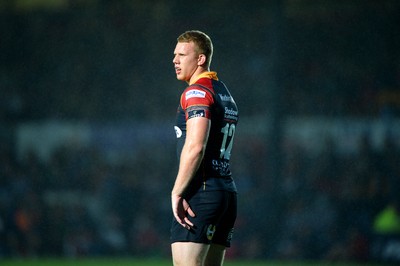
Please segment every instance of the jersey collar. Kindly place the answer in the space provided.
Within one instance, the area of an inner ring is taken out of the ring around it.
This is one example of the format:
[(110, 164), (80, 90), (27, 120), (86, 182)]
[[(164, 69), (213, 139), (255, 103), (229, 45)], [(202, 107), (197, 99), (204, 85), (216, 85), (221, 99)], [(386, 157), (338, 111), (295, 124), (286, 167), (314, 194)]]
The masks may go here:
[(203, 78), (207, 78), (211, 79), (218, 80), (217, 73), (213, 71), (206, 71), (208, 72), (204, 72), (197, 76), (195, 80), (188, 85), (191, 85), (195, 83), (200, 79)]

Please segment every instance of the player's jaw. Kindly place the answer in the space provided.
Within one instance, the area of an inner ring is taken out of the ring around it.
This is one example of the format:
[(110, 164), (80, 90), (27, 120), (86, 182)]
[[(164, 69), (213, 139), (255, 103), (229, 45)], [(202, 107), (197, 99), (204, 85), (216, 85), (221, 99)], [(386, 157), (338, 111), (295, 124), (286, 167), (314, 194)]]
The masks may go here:
[(175, 71), (177, 79), (179, 80), (188, 82), (190, 80), (191, 76), (191, 71), (188, 69), (182, 66), (175, 66)]
[(178, 80), (184, 80), (184, 77), (183, 72), (181, 68), (177, 66), (175, 66), (175, 70), (176, 76)]

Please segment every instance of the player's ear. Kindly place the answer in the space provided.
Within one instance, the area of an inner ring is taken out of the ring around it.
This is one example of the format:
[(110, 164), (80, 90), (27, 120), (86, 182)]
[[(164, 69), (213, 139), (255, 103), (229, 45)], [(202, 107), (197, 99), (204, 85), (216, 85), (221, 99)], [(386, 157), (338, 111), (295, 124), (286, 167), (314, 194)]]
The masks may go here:
[(199, 54), (198, 59), (198, 65), (200, 66), (205, 64), (206, 60), (206, 56), (203, 54)]

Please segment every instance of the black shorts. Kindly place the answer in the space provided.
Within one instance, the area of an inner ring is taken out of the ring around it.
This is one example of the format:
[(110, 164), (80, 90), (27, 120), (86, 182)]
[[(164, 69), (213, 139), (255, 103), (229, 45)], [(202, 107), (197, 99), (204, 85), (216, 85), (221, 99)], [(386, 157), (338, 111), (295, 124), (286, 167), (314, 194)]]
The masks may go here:
[(237, 196), (235, 192), (221, 191), (200, 191), (187, 201), (196, 215), (196, 217), (189, 217), (189, 219), (195, 226), (190, 230), (186, 229), (173, 218), (171, 229), (171, 243), (178, 242), (191, 242), (209, 244), (218, 244), (226, 247), (230, 247), (232, 235), (237, 213)]

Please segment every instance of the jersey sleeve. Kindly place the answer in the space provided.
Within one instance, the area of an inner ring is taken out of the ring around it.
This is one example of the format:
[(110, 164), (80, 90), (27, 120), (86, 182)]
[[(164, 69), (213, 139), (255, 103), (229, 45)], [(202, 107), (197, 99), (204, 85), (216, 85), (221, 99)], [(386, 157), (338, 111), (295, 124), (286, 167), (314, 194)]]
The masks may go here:
[(181, 104), (182, 108), (185, 112), (186, 120), (196, 117), (204, 117), (210, 119), (212, 114), (210, 113), (211, 107), (214, 102), (214, 98), (210, 91), (200, 87), (196, 86), (189, 86), (183, 93), (181, 97)]

